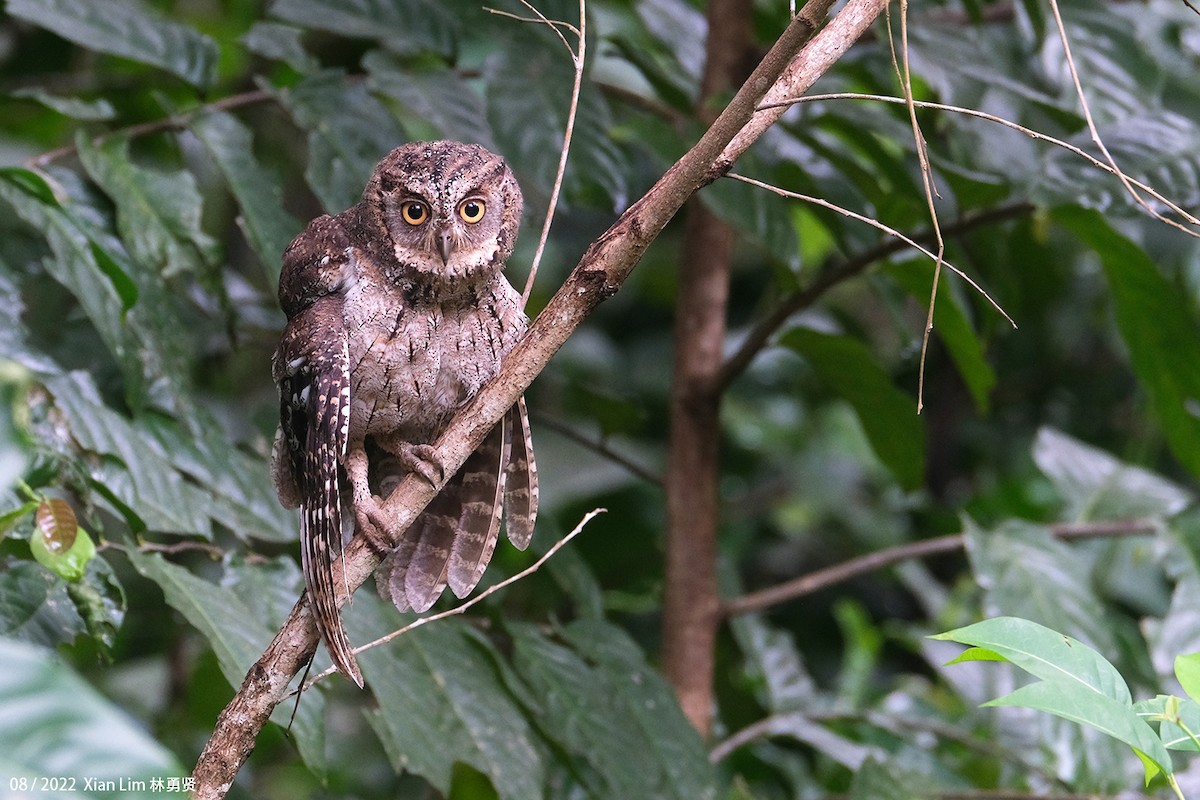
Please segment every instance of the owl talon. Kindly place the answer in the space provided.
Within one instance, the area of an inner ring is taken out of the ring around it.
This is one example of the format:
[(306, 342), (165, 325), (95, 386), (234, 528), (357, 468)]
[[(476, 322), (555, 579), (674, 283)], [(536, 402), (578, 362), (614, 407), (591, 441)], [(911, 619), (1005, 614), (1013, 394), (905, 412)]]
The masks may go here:
[(445, 478), (445, 469), (436, 451), (431, 445), (406, 443), (399, 444), (394, 453), (405, 469), (418, 475), (435, 488), (442, 484)]
[(375, 552), (382, 555), (390, 551), (394, 545), (388, 532), (389, 528), (386, 517), (377, 499), (371, 494), (366, 499), (356, 496), (354, 509), (357, 530), (362, 534)]

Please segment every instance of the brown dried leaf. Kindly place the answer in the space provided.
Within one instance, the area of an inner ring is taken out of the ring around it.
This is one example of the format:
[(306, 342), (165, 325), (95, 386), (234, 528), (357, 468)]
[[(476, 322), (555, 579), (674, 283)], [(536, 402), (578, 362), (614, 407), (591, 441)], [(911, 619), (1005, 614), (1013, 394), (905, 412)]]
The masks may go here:
[(62, 498), (44, 498), (39, 505), (36, 514), (36, 523), (48, 551), (59, 556), (70, 550), (76, 539), (78, 527), (76, 516), (70, 505)]

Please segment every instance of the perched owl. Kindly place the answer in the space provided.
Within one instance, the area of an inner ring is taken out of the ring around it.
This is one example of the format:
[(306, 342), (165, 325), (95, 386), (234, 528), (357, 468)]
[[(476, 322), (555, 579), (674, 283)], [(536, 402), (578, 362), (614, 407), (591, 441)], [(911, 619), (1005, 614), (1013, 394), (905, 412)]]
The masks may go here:
[(416, 472), (432, 483), (444, 476), (430, 446), (459, 408), (499, 371), (500, 361), (528, 328), (519, 295), (501, 274), (518, 232), (523, 199), (513, 174), (501, 158), (479, 146), (441, 140), (400, 146), (379, 163), (358, 205), (339, 214), (315, 219), (284, 252), (278, 299), (289, 320), (273, 360), (273, 376), (280, 389), (281, 411), (272, 470), (280, 501), (287, 507), (300, 506), (302, 567), (316, 624), (336, 666), (361, 687), (362, 680), (335, 603), (331, 561), (343, 548), (343, 523), (362, 533), (383, 558), (375, 576), (381, 593), (402, 610), (427, 611), (448, 583), (459, 598), (474, 589), (493, 553), (503, 512), (509, 541), (523, 550), (532, 535), (539, 495), (526, 406), (522, 398), (408, 529), (395, 549), (384, 548), (395, 527), (380, 504), (407, 472)]

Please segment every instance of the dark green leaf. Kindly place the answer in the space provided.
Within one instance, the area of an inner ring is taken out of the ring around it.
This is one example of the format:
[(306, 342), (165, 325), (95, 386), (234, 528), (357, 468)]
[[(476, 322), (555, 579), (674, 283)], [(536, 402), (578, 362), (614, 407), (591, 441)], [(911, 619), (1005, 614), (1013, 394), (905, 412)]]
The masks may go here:
[[(129, 557), (137, 571), (160, 586), (168, 604), (181, 613), (207, 640), (215, 652), (222, 671), (231, 686), (240, 686), (247, 672), (272, 639), (274, 632), (258, 602), (247, 603), (230, 586), (213, 584), (153, 554), (144, 554), (130, 548)], [(308, 692), (299, 706), (291, 730), (307, 763), (319, 772), (324, 770), (324, 696), (319, 692)], [(272, 720), (282, 726), (288, 727), (293, 708), (281, 703), (272, 715)], [(241, 582), (231, 576), (231, 582)]]
[[(378, 709), (367, 714), (395, 768), (420, 774), (443, 793), (448, 792), (455, 762), (465, 763), (487, 776), (502, 800), (535, 800), (543, 796), (543, 757), (527, 720), (499, 680), (487, 645), (463, 623), (449, 619), (418, 629), (385, 646), (368, 651), (359, 657), (363, 672), (379, 703)], [(382, 633), (399, 625), (376, 597), (360, 595), (355, 601), (355, 614), (367, 616), (370, 629)]]
[(33, 170), (14, 167), (2, 167), (0, 171), (0, 178), (12, 184), (17, 188), (25, 192), (44, 204), (51, 206), (59, 206), (57, 195), (54, 190), (47, 181), (44, 175)]
[[(240, 538), (274, 541), (294, 541), (299, 530), (294, 512), (281, 506), (271, 481), (269, 467), (264, 459), (247, 455), (226, 438), (211, 436), (197, 436), (172, 420), (159, 416), (149, 416), (138, 428), (156, 442), (159, 449), (177, 470), (193, 479), (209, 495), (206, 505), (209, 514)], [(204, 430), (218, 429), (220, 422), (200, 409), (199, 429)]]
[[(671, 725), (673, 715), (661, 715), (647, 728), (648, 719), (633, 709), (638, 703), (651, 702), (669, 708), (675, 700), (666, 690), (654, 701), (649, 701), (644, 691), (634, 688), (626, 668), (604, 663), (590, 663), (570, 648), (548, 639), (526, 624), (509, 626), (514, 642), (513, 667), (531, 691), (521, 694), (531, 714), (536, 716), (543, 734), (587, 766), (579, 770), (580, 778), (593, 797), (698, 798), (712, 779), (706, 764), (696, 759), (673, 763), (666, 760), (676, 755), (660, 747), (659, 742), (680, 732)], [(681, 768), (696, 771), (682, 776), (678, 773)], [(664, 691), (666, 687), (660, 683), (653, 687)]]
[(234, 116), (220, 111), (211, 111), (193, 120), (190, 128), (212, 156), (239, 205), (238, 223), (264, 266), (268, 285), (277, 286), (283, 250), (303, 226), (282, 206), (282, 189), (278, 179), (254, 158), (251, 131)]
[(284, 61), (294, 69), (302, 73), (316, 71), (319, 67), (319, 63), (304, 47), (301, 38), (304, 32), (302, 29), (288, 25), (260, 21), (254, 23), (250, 29), (240, 40), (246, 48), (265, 57)]
[(202, 201), (193, 176), (185, 170), (169, 172), (148, 169), (134, 164), (129, 155), (129, 139), (122, 137), (106, 139), (102, 144), (94, 145), (82, 134), (75, 138), (80, 160), (90, 176), (116, 204), (118, 225), (123, 242), (144, 267), (166, 277), (184, 271), (199, 272), (217, 260), (216, 243), (201, 227)]
[(211, 537), (212, 533), (204, 494), (180, 475), (157, 447), (152, 437), (140, 431), (128, 420), (105, 406), (90, 378), (82, 372), (48, 380), (46, 384), (62, 413), (73, 437), (85, 451), (106, 457), (92, 462), (92, 478), (138, 516), (129, 523), (136, 528), (143, 527), (153, 530)]
[(924, 475), (924, 444), (922, 419), (917, 415), (914, 400), (898, 389), (879, 367), (865, 345), (850, 337), (825, 334), (808, 328), (794, 328), (781, 336), (780, 343), (805, 358), (823, 382), (852, 406), (875, 452), (903, 486), (911, 488), (920, 485)]
[(164, 18), (133, 0), (8, 0), (7, 9), (10, 14), (47, 29), (86, 48), (121, 56), (165, 69), (197, 87), (206, 87), (212, 82), (217, 56), (217, 47), (213, 41), (187, 25)]
[(363, 59), (363, 66), (369, 73), (368, 85), (373, 91), (395, 100), (407, 113), (401, 116), (406, 126), (422, 125), (432, 127), (428, 138), (445, 138), (480, 144), (492, 150), (496, 149), (486, 115), (484, 99), (479, 89), (449, 69), (429, 70), (406, 69), (393, 57), (374, 50)]
[(116, 112), (111, 103), (102, 98), (92, 101), (54, 95), (38, 87), (26, 87), (12, 92), (12, 96), (31, 99), (57, 112), (75, 119), (89, 121), (107, 120), (116, 117)]
[(86, 627), (68, 593), (65, 581), (38, 564), (28, 561), (18, 561), (11, 559), (0, 563), (0, 633), (5, 637), (52, 647), (73, 641), (77, 635), (85, 633)]
[(329, 213), (339, 212), (357, 203), (376, 164), (392, 149), (407, 140), (395, 118), (360, 84), (349, 84), (344, 73), (335, 69), (312, 74), (290, 89), (279, 94), (280, 99), (298, 125), (308, 132), (308, 165), (304, 176)]
[(1118, 327), (1127, 347), (1133, 368), (1149, 394), (1155, 411), (1173, 453), (1195, 475), (1200, 475), (1200, 413), (1196, 410), (1200, 399), (1200, 331), (1185, 292), (1165, 279), (1145, 252), (1115, 230), (1097, 213), (1077, 208), (1062, 208), (1054, 212), (1053, 219), (1097, 252), (1109, 283)]
[(646, 664), (643, 653), (624, 631), (606, 622), (598, 621), (580, 621), (568, 625), (563, 632), (572, 649), (590, 664), (626, 723), (627, 735), (643, 738), (643, 747), (651, 750), (655, 773), (647, 777), (659, 782), (640, 796), (661, 796), (702, 799), (716, 797), (715, 779), (703, 743), (683, 714), (671, 689), (664, 679)]
[(745, 670), (761, 696), (760, 702), (769, 713), (776, 714), (810, 708), (817, 696), (817, 687), (808, 671), (792, 637), (788, 632), (770, 626), (757, 613), (735, 617), (730, 621), (733, 633), (745, 658)]
[[(556, 39), (529, 38), (524, 49), (514, 48), (498, 52), (486, 65), (487, 116), (499, 150), (512, 164), (529, 196), (535, 190), (548, 197), (558, 166), (571, 94), (571, 70), (569, 58)], [(564, 178), (565, 198), (592, 197), (597, 190), (602, 201), (595, 204), (619, 209), (628, 203), (628, 162), (612, 135), (613, 124), (608, 103), (595, 87), (585, 86), (581, 96), (573, 135), (569, 165)], [(539, 120), (535, 126), (529, 120)]]
[(458, 27), (453, 10), (434, 0), (409, 0), (403, 4), (382, 0), (277, 0), (270, 9), (273, 16), (298, 25), (328, 31), (338, 35), (380, 40), (391, 50), (408, 55), (429, 51), (448, 56), (453, 52)]

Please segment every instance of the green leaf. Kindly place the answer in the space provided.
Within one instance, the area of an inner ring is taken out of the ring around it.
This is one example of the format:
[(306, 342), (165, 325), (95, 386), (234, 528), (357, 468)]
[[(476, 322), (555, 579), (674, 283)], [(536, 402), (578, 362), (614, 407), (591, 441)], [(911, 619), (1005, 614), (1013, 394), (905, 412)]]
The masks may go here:
[(202, 200), (192, 174), (185, 170), (170, 172), (147, 169), (133, 163), (129, 154), (129, 139), (125, 137), (110, 138), (95, 146), (82, 132), (75, 139), (81, 162), (89, 175), (116, 204), (118, 225), (122, 240), (143, 266), (166, 277), (185, 271), (198, 273), (218, 259), (216, 242), (201, 228)]
[[(957, 278), (944, 269), (938, 290), (933, 333), (942, 341), (968, 389), (980, 414), (986, 415), (989, 407), (989, 396), (996, 383), (996, 374), (985, 358), (983, 346), (950, 284)], [(889, 264), (883, 271), (898, 282), (915, 299), (924, 306), (929, 302), (932, 288), (933, 266), (931, 262), (910, 260), (904, 263)]]
[(85, 451), (108, 457), (91, 461), (91, 478), (137, 516), (129, 521), (132, 528), (197, 535), (210, 538), (212, 534), (205, 495), (180, 475), (155, 445), (153, 438), (141, 432), (127, 419), (108, 408), (102, 401), (90, 376), (78, 372), (47, 380), (46, 384), (63, 414), (72, 436)]
[[(269, 467), (262, 458), (248, 455), (236, 447), (234, 443), (221, 436), (196, 436), (175, 421), (160, 415), (149, 415), (139, 422), (139, 430), (145, 432), (176, 469), (196, 482), (208, 494), (205, 503), (209, 515), (243, 540), (294, 541), (299, 530), (294, 511), (281, 507), (271, 481)], [(197, 410), (201, 430), (219, 430), (220, 422), (203, 410)]]
[(1086, 565), (1070, 547), (1054, 538), (1046, 528), (1014, 520), (990, 530), (983, 529), (968, 520), (964, 527), (968, 556), (977, 582), (986, 592), (986, 606), (989, 614), (1017, 616), (1033, 620), (1056, 630), (1071, 630), (1107, 654), (1115, 654), (1118, 649), (1113, 631), (1102, 612), (1104, 606), (1091, 585), (1091, 577)]
[(0, 562), (0, 635), (50, 647), (74, 641), (77, 636), (86, 632), (85, 624), (68, 594), (65, 581), (34, 562), (11, 559)]
[(58, 206), (59, 202), (56, 193), (42, 174), (32, 170), (15, 167), (1, 167), (0, 172), (0, 177), (44, 204), (51, 206)]
[[(485, 72), (488, 119), (499, 150), (514, 167), (529, 197), (536, 191), (548, 196), (558, 167), (572, 87), (570, 59), (555, 38), (528, 35), (518, 45), (501, 50), (488, 60)], [(608, 103), (594, 85), (586, 82), (580, 95), (568, 168), (564, 176), (563, 196), (570, 199), (586, 197), (599, 207), (622, 208), (629, 202), (628, 176), (630, 160), (622, 151), (613, 135), (614, 124)], [(528, 124), (529, 120), (539, 120), (537, 125)]]
[(267, 58), (281, 60), (299, 72), (304, 73), (319, 70), (319, 63), (305, 48), (302, 41), (303, 30), (293, 26), (270, 22), (258, 21), (253, 24), (248, 32), (241, 37), (240, 41), (249, 50)]
[[(279, 618), (278, 608), (272, 613), (266, 613), (263, 603), (252, 598), (248, 604), (234, 587), (247, 581), (247, 573), (231, 572), (221, 586), (211, 583), (155, 554), (144, 554), (131, 547), (127, 552), (131, 561), (138, 572), (159, 586), (167, 603), (178, 611), (206, 638), (216, 654), (222, 673), (233, 687), (240, 686), (247, 672), (262, 654), (275, 632), (267, 618)], [(309, 691), (299, 705), (290, 729), (307, 764), (319, 772), (324, 771), (324, 694), (319, 691)], [(293, 708), (281, 703), (272, 715), (272, 722), (287, 728)], [(300, 595), (297, 581), (291, 588), (294, 600)]]
[[(1168, 774), (1172, 772), (1171, 760), (1162, 742), (1149, 726), (1134, 710), (1130, 701), (1123, 702), (1095, 692), (1092, 688), (1073, 680), (1054, 679), (1041, 681), (1021, 687), (1004, 697), (988, 702), (986, 706), (1017, 706), (1042, 711), (1094, 728), (1128, 745), (1138, 753), (1147, 757), (1160, 770)], [(1147, 780), (1153, 776), (1153, 769), (1147, 769)]]
[(1009, 661), (1003, 655), (991, 649), (979, 647), (970, 647), (946, 664), (950, 665), (962, 663), (985, 661), (998, 662), (1004, 662)]
[(65, 589), (77, 612), (84, 622), (88, 633), (99, 648), (102, 656), (110, 658), (117, 634), (124, 620), (127, 606), (124, 589), (107, 561), (97, 557), (89, 562), (89, 567), (80, 580), (69, 583)]
[(1159, 723), (1159, 737), (1168, 749), (1195, 752), (1200, 749), (1195, 737), (1200, 735), (1200, 704), (1192, 699), (1181, 699), (1177, 697), (1165, 695), (1159, 695), (1151, 700), (1138, 701), (1133, 707), (1138, 716), (1148, 723)]
[(212, 81), (217, 58), (217, 47), (213, 41), (185, 24), (166, 19), (133, 0), (8, 0), (7, 11), (12, 15), (49, 30), (88, 49), (117, 55), (167, 70), (196, 87), (207, 87)]
[(1179, 512), (1193, 501), (1193, 494), (1181, 486), (1145, 469), (1122, 462), (1108, 453), (1085, 444), (1053, 428), (1043, 427), (1038, 430), (1033, 449), (1034, 462), (1053, 482), (1059, 494), (1067, 503), (1065, 518), (1080, 520), (1126, 519), (1144, 517), (1169, 517)]
[(406, 126), (425, 125), (432, 127), (431, 138), (444, 138), (476, 143), (493, 150), (497, 149), (487, 120), (484, 99), (479, 89), (450, 69), (405, 69), (394, 56), (374, 50), (363, 58), (363, 66), (368, 72), (368, 85), (371, 90), (394, 100), (408, 113), (400, 115)]
[[(576, 770), (592, 797), (614, 797), (697, 798), (711, 793), (712, 773), (705, 760), (694, 757), (680, 763), (667, 760), (675, 756), (658, 745), (661, 740), (681, 735), (696, 737), (676, 727), (676, 715), (660, 714), (648, 719), (638, 714), (633, 706), (647, 701), (625, 668), (603, 663), (591, 663), (571, 648), (544, 637), (531, 625), (518, 624), (506, 626), (513, 638), (513, 668), (530, 690), (518, 693), (544, 734), (587, 768)], [(662, 708), (674, 705), (674, 698), (660, 682), (654, 687), (663, 692), (653, 702)], [(680, 768), (692, 771), (681, 783)]]
[(1200, 698), (1200, 653), (1189, 654), (1177, 656), (1174, 663), (1174, 672), (1182, 687), (1193, 700)]
[[(52, 192), (44, 177), (28, 171), (0, 171), (0, 199), (6, 200), (21, 218), (44, 235), (54, 255), (42, 261), (50, 275), (74, 295), (123, 372), (127, 402), (134, 408), (142, 408), (149, 400), (153, 389), (155, 402), (163, 407), (177, 410), (188, 402), (179, 389), (187, 374), (188, 346), (177, 315), (169, 305), (172, 301), (158, 281), (158, 276), (143, 272), (135, 277), (136, 267), (121, 253), (121, 244), (107, 232), (94, 226), (92, 208), (66, 192), (60, 181)], [(79, 182), (70, 172), (63, 176)]]
[[(72, 790), (63, 792), (61, 797), (111, 798), (131, 796), (126, 792), (116, 792), (117, 782), (146, 781), (185, 776), (187, 771), (167, 749), (151, 738), (141, 725), (99, 693), (73, 671), (53, 651), (0, 638), (0, 661), (6, 666), (0, 672), (0, 708), (4, 708), (4, 723), (0, 728), (0, 771), (5, 777), (5, 797), (48, 795), (31, 784), (38, 776), (74, 779)], [(31, 783), (30, 792), (16, 791), (12, 780), (26, 777)], [(85, 786), (85, 777), (93, 782), (93, 789)], [(103, 788), (111, 780), (114, 789)]]
[(96, 551), (95, 544), (86, 530), (76, 525), (69, 546), (61, 543), (55, 547), (56, 536), (49, 536), (44, 532), (39, 513), (39, 522), (30, 538), (30, 549), (36, 561), (71, 583), (80, 580), (84, 575), (91, 560), (95, 557)]
[(326, 70), (307, 77), (290, 89), (276, 94), (297, 125), (308, 132), (308, 164), (305, 174), (307, 181), (328, 212), (337, 213), (358, 203), (376, 164), (389, 152), (407, 140), (396, 119), (360, 84), (351, 84), (340, 70)]
[(110, 102), (102, 98), (92, 101), (54, 95), (38, 87), (25, 87), (12, 92), (11, 96), (33, 100), (57, 112), (74, 119), (88, 121), (97, 121), (113, 119), (116, 115), (116, 111)]
[(1190, 305), (1187, 292), (1165, 279), (1149, 256), (1133, 242), (1120, 234), (1098, 213), (1072, 207), (1055, 210), (1052, 218), (1097, 252), (1109, 283), (1117, 324), (1128, 350), (1133, 369), (1150, 396), (1152, 405), (1175, 457), (1195, 475), (1200, 475), (1200, 381), (1200, 331)]
[(340, 36), (382, 40), (390, 50), (408, 55), (430, 51), (447, 56), (453, 53), (458, 25), (454, 10), (435, 0), (408, 0), (403, 4), (382, 0), (276, 0), (270, 10), (273, 16), (297, 25), (328, 31)]
[[(1103, 126), (1104, 142), (1109, 153), (1126, 175), (1165, 192), (1175, 202), (1185, 208), (1193, 207), (1200, 197), (1200, 128), (1189, 116), (1167, 111), (1138, 107), (1135, 113), (1125, 118), (1114, 120)], [(1082, 206), (1110, 213), (1128, 213), (1137, 210), (1135, 202), (1124, 189), (1118, 179), (1068, 150), (1046, 147), (1037, 163), (1042, 168), (1035, 173), (1034, 196), (1047, 205)], [(1106, 160), (1086, 130), (1066, 140), (1102, 161)]]
[[(709, 763), (705, 746), (682, 712), (673, 692), (662, 676), (649, 667), (640, 648), (623, 630), (603, 621), (577, 621), (563, 629), (564, 636), (574, 651), (591, 664), (625, 721), (626, 735), (641, 737), (645, 748), (653, 752), (652, 760), (664, 770), (658, 788), (662, 795), (701, 799), (716, 797), (716, 782)], [(640, 796), (661, 796), (653, 790)]]
[(302, 226), (283, 206), (283, 193), (278, 178), (260, 164), (253, 154), (253, 144), (251, 131), (234, 116), (221, 111), (210, 111), (194, 119), (189, 127), (212, 156), (239, 205), (238, 223), (264, 267), (268, 285), (277, 286), (283, 251)]
[(1084, 643), (1032, 621), (1013, 617), (998, 617), (932, 636), (936, 640), (952, 641), (987, 649), (1044, 681), (1076, 685), (1082, 689), (1125, 706), (1132, 704), (1132, 697), (1124, 680), (1114, 666), (1098, 652)]
[[(378, 709), (366, 713), (394, 767), (421, 775), (442, 793), (448, 793), (455, 762), (466, 763), (486, 776), (502, 800), (535, 800), (542, 797), (544, 764), (531, 727), (497, 676), (490, 646), (458, 620), (446, 620), (420, 628), (387, 645), (366, 652), (359, 656), (364, 675), (378, 702)], [(378, 635), (398, 626), (392, 613), (376, 597), (359, 595), (355, 600), (355, 611)]]
[(895, 387), (890, 378), (880, 369), (866, 346), (851, 337), (826, 334), (807, 328), (794, 328), (781, 336), (780, 343), (796, 352), (806, 359), (823, 382), (850, 404), (853, 408), (876, 454), (905, 488), (915, 488), (923, 482), (925, 465), (923, 423), (917, 414), (913, 399)]

